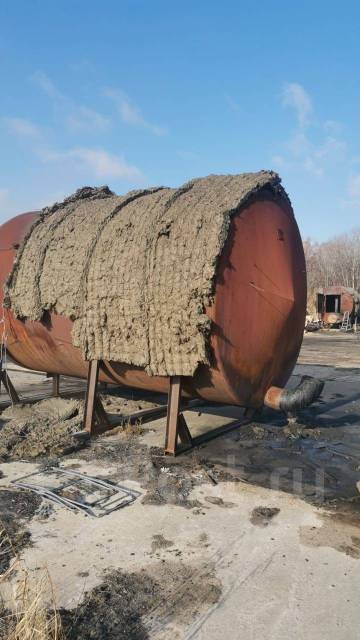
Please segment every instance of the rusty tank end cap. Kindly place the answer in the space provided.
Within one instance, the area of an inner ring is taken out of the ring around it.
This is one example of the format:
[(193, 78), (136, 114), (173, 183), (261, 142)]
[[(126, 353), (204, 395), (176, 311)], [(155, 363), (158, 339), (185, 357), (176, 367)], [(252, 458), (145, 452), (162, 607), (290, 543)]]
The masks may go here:
[(324, 387), (324, 382), (325, 381), (304, 375), (301, 379), (300, 383), (293, 389), (282, 389), (278, 387), (270, 387), (267, 392), (264, 399), (264, 404), (274, 409), (286, 412), (296, 412), (310, 405), (318, 399), (322, 392)]

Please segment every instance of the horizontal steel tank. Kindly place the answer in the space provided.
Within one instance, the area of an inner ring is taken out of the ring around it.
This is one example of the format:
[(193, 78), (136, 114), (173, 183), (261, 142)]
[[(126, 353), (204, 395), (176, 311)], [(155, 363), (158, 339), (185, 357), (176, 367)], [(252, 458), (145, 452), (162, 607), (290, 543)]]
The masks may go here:
[[(210, 366), (200, 365), (192, 378), (183, 378), (183, 388), (186, 395), (224, 403), (256, 408), (262, 406), (269, 388), (285, 386), (295, 364), (302, 341), (306, 307), (306, 272), (301, 237), (290, 205), (266, 197), (251, 202), (232, 218), (229, 234), (218, 265), (213, 304), (205, 311), (212, 321), (210, 339), (211, 357)], [(40, 322), (15, 319), (10, 310), (4, 309), (8, 353), (15, 361), (27, 368), (83, 378), (87, 377), (88, 363), (83, 360), (79, 350), (73, 346), (71, 338), (72, 323), (69, 319), (53, 314)], [(23, 213), (0, 226), (0, 302), (3, 295), (3, 286), (11, 270), (17, 249), (37, 216), (37, 212)], [(142, 369), (118, 362), (102, 362), (99, 380), (142, 389), (166, 392), (169, 386), (169, 378), (147, 375)]]

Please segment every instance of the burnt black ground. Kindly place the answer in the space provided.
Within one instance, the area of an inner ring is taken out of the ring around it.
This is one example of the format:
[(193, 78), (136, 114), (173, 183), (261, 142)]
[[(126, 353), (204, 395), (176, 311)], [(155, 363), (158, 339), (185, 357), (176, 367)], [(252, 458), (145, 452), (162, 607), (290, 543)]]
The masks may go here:
[(102, 583), (86, 594), (81, 604), (73, 610), (62, 610), (60, 614), (66, 640), (146, 640), (151, 637), (153, 632), (160, 630), (170, 623), (187, 620), (218, 602), (222, 592), (221, 582), (216, 578), (213, 567), (209, 564), (202, 566), (190, 566), (182, 562), (162, 561), (138, 572), (128, 573), (118, 570), (106, 573)]
[[(163, 455), (161, 447), (149, 447), (146, 443), (146, 431), (153, 426), (145, 424), (139, 431), (120, 434), (113, 438), (102, 437), (93, 441), (86, 449), (74, 455), (83, 459), (93, 460), (105, 465), (110, 462), (118, 468), (114, 480), (137, 480), (147, 491), (143, 503), (163, 505), (170, 503), (191, 509), (202, 507), (189, 498), (192, 488), (197, 485), (210, 482), (207, 473), (209, 470), (215, 482), (243, 482), (295, 494), (308, 501), (319, 505), (341, 500), (351, 500), (353, 506), (360, 498), (356, 483), (360, 477), (360, 368), (339, 368), (321, 365), (297, 365), (288, 386), (296, 386), (302, 375), (311, 375), (325, 380), (323, 393), (318, 401), (291, 420), (283, 413), (264, 408), (252, 423), (228, 433), (174, 459)], [(226, 415), (227, 407), (215, 406), (205, 406), (200, 408), (203, 415), (215, 413)], [(164, 468), (169, 469), (170, 473), (163, 473)]]
[(23, 490), (15, 490), (0, 489), (0, 530), (4, 531), (3, 536), (7, 535), (11, 541), (12, 548), (5, 541), (0, 556), (0, 575), (6, 571), (14, 554), (19, 552), (22, 548), (30, 543), (30, 534), (26, 527), (26, 522), (31, 520), (41, 503), (41, 498), (32, 492)]
[(64, 633), (67, 640), (146, 640), (149, 636), (142, 622), (142, 616), (148, 612), (156, 592), (156, 584), (149, 576), (134, 573), (128, 574), (116, 571), (106, 577), (104, 582), (85, 595), (83, 602), (76, 609), (69, 611), (64, 610), (60, 612)]
[[(115, 481), (130, 479), (137, 480), (146, 490), (144, 502), (159, 505), (172, 504), (181, 505), (196, 512), (204, 507), (191, 501), (191, 491), (194, 486), (211, 482), (203, 470), (210, 470), (215, 482), (240, 482), (295, 493), (305, 500), (327, 507), (322, 511), (327, 530), (332, 530), (338, 520), (359, 526), (360, 497), (355, 485), (360, 476), (360, 369), (353, 367), (342, 368), (326, 365), (301, 365), (297, 366), (289, 385), (296, 385), (303, 374), (318, 376), (325, 380), (324, 392), (317, 403), (297, 416), (296, 421), (289, 423), (286, 416), (266, 409), (249, 425), (240, 428), (175, 459), (163, 457), (162, 449), (146, 446), (146, 431), (151, 425), (110, 438), (103, 437), (96, 439), (85, 450), (65, 457), (69, 460), (74, 457), (116, 467)], [(165, 598), (160, 564), (155, 564), (153, 570), (134, 573), (116, 572), (105, 575), (103, 583), (85, 595), (83, 602), (74, 610), (61, 612), (69, 640), (76, 638), (80, 640), (113, 638), (146, 639), (152, 626), (151, 613)], [(199, 594), (200, 600), (212, 604), (218, 598), (222, 587), (210, 576), (193, 581), (191, 589), (186, 589), (194, 569), (180, 564), (171, 567), (173, 574), (171, 586), (185, 585), (185, 598), (168, 598), (168, 602), (178, 607), (173, 615), (191, 615), (186, 597), (186, 592)], [(261, 527), (276, 523), (276, 513), (264, 502), (251, 515)], [(359, 558), (360, 535), (345, 550), (353, 558)], [(222, 411), (221, 407), (202, 407), (203, 414)], [(20, 503), (17, 517), (32, 517)], [(336, 541), (330, 544), (326, 537), (326, 545), (343, 550)], [(163, 467), (169, 468), (171, 473), (163, 473)], [(308, 535), (302, 539), (310, 545)], [(172, 572), (165, 566), (167, 576)]]

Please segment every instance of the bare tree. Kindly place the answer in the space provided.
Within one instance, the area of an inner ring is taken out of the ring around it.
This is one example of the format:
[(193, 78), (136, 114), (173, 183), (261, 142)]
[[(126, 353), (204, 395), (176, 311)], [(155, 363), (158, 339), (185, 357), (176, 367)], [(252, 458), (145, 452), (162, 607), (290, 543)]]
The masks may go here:
[(313, 314), (315, 311), (315, 296), (316, 292), (319, 288), (334, 285), (349, 287), (360, 291), (360, 228), (356, 228), (349, 233), (340, 235), (324, 243), (315, 243), (310, 238), (303, 241), (304, 250), (307, 268), (308, 290), (308, 313)]

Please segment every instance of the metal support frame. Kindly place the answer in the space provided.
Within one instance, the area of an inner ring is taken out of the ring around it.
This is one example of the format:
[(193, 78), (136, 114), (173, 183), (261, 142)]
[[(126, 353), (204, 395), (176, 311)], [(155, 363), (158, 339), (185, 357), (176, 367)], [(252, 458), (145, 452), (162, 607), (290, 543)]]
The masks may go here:
[[(251, 422), (254, 410), (247, 408), (243, 419), (233, 421), (229, 424), (215, 429), (196, 437), (192, 437), (181, 408), (182, 376), (172, 376), (169, 383), (168, 404), (140, 411), (127, 416), (127, 421), (133, 424), (139, 421), (144, 422), (161, 417), (167, 412), (166, 431), (164, 454), (175, 456), (241, 426)], [(83, 429), (80, 433), (90, 436), (96, 435), (118, 426), (122, 422), (110, 420), (104, 408), (98, 393), (98, 380), (101, 361), (95, 360), (89, 362), (83, 421)], [(12, 402), (16, 404), (21, 402), (18, 394), (0, 360), (0, 386), (2, 382)], [(52, 386), (53, 396), (59, 396), (60, 374), (52, 374)], [(186, 403), (186, 409), (205, 403), (199, 400), (193, 400)], [(42, 398), (32, 398), (25, 401), (34, 402)]]
[(165, 450), (165, 454), (175, 456), (186, 451), (227, 433), (251, 422), (254, 416), (255, 410), (251, 408), (245, 408), (244, 417), (238, 420), (235, 420), (226, 425), (217, 428), (196, 437), (192, 437), (184, 416), (181, 410), (181, 398), (182, 380), (181, 376), (174, 376), (170, 378), (170, 387), (168, 397), (167, 422), (166, 427)]
[(176, 456), (177, 454), (193, 447), (193, 441), (185, 419), (183, 415), (180, 411), (181, 395), (182, 383), (181, 376), (172, 376), (170, 379), (170, 386), (168, 398), (167, 421), (166, 426), (165, 449), (165, 454)]
[(1, 389), (1, 383), (3, 384), (9, 396), (12, 403), (16, 404), (20, 403), (20, 399), (18, 394), (14, 386), (11, 381), (6, 369), (3, 368), (3, 363), (0, 359), (0, 391)]
[(60, 375), (58, 374), (53, 374), (52, 377), (52, 395), (55, 397), (59, 397), (60, 395)]
[(85, 401), (83, 425), (83, 430), (89, 433), (91, 436), (106, 430), (110, 425), (108, 418), (98, 394), (97, 389), (98, 379), (99, 375), (100, 361), (94, 360), (89, 363), (87, 382), (87, 387)]

